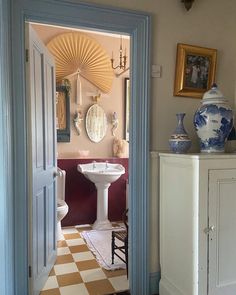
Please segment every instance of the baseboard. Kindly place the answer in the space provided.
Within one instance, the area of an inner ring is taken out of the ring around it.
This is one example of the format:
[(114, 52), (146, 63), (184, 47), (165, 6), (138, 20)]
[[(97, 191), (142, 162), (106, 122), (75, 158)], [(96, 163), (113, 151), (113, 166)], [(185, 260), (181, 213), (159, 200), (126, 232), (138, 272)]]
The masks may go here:
[[(163, 275), (162, 277), (159, 284), (159, 291), (161, 295), (185, 295), (186, 293), (184, 292), (171, 282), (165, 277)], [(192, 291), (191, 294), (193, 294)], [(195, 292), (194, 293), (195, 295)]]
[(160, 272), (154, 272), (156, 273), (151, 273), (149, 274), (150, 290), (149, 294), (152, 295), (160, 294), (159, 293), (159, 286), (160, 276)]

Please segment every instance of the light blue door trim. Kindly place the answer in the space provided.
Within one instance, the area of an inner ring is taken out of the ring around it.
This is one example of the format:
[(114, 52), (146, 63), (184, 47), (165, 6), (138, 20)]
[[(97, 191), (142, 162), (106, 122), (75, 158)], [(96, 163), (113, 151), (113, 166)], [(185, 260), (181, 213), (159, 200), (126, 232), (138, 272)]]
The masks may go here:
[(4, 295), (10, 295), (14, 294), (13, 290), (14, 286), (14, 273), (13, 269), (14, 257), (13, 240), (14, 242), (13, 233), (13, 193), (12, 189), (13, 185), (12, 170), (12, 139), (11, 132), (12, 128), (11, 123), (11, 95), (10, 91), (11, 87), (10, 68), (10, 4), (8, 0), (0, 0), (0, 164), (0, 233), (0, 293)]
[(24, 53), (24, 20), (28, 20), (49, 23), (103, 30), (130, 34), (132, 55), (131, 66), (131, 132), (130, 139), (131, 143), (130, 150), (130, 190), (129, 194), (130, 198), (130, 283), (132, 295), (149, 295), (149, 186), (148, 182), (149, 160), (149, 74), (150, 63), (149, 59), (150, 45), (150, 16), (143, 13), (115, 9), (85, 4), (77, 4), (70, 1), (37, 0), (12, 0), (12, 52), (13, 72), (13, 107), (14, 129), (14, 153), (15, 204), (15, 242), (15, 254), (17, 258), (15, 262), (15, 290), (14, 295), (26, 295), (28, 288), (28, 250), (27, 187), (27, 156), (28, 150), (26, 132), (26, 115)]

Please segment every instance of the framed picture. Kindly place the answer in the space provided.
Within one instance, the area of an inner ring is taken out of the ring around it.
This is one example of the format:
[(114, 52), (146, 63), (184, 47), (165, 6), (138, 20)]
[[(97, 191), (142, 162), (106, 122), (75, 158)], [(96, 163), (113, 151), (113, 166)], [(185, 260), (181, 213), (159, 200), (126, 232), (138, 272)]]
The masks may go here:
[(124, 97), (125, 111), (124, 116), (125, 120), (124, 129), (124, 137), (126, 141), (129, 141), (129, 119), (130, 101), (130, 82), (129, 78), (125, 78), (124, 81)]
[(210, 89), (212, 85), (215, 81), (215, 75), (217, 55), (217, 50), (213, 49), (195, 46), (183, 44), (177, 44), (176, 69), (175, 74), (174, 95), (177, 96), (191, 97), (198, 98), (202, 98), (203, 93)]
[(56, 120), (57, 138), (57, 142), (70, 142), (70, 99), (68, 89), (64, 86), (58, 86), (56, 89)]

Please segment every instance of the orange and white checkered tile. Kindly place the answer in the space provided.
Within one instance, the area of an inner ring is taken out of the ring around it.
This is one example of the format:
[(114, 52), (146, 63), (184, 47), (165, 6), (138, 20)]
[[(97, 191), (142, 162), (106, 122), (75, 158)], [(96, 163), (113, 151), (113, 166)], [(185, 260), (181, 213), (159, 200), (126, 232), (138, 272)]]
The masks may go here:
[(58, 241), (57, 260), (43, 289), (40, 294), (41, 295), (102, 295), (114, 293), (119, 291), (128, 290), (129, 286), (126, 274), (126, 270), (117, 270), (109, 271), (100, 267), (92, 253), (87, 246), (85, 241), (80, 235), (80, 231), (91, 229), (91, 227), (68, 227), (63, 229), (63, 233), (65, 240)]

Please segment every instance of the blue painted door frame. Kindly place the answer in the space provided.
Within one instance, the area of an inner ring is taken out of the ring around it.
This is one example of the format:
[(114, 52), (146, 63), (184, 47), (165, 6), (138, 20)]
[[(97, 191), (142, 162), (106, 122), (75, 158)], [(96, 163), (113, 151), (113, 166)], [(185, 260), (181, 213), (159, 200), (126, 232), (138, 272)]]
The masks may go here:
[(0, 164), (0, 205), (0, 254), (0, 293), (6, 295), (14, 295), (14, 247), (13, 240), (14, 242), (13, 231), (13, 191), (12, 162), (12, 136), (11, 132), (12, 128), (11, 119), (11, 89), (10, 66), (11, 59), (10, 56), (10, 3), (6, 0), (0, 0)]
[[(131, 104), (130, 165), (129, 169), (130, 177), (130, 246), (130, 283), (132, 294), (139, 295), (149, 295), (149, 179), (149, 107), (150, 59), (150, 16), (143, 13), (86, 4), (80, 4), (69, 1), (55, 0), (11, 0), (11, 14), (12, 38), (10, 42), (9, 36), (1, 36), (1, 41), (5, 41), (8, 52), (12, 51), (12, 59), (7, 59), (8, 55), (7, 50), (4, 51), (5, 62), (0, 65), (1, 73), (10, 73), (9, 77), (5, 77), (6, 82), (1, 89), (1, 101), (2, 95), (11, 89), (13, 93), (6, 93), (7, 104), (3, 104), (2, 114), (8, 111), (9, 118), (3, 117), (3, 123), (7, 128), (1, 139), (10, 135), (6, 143), (1, 144), (0, 157), (6, 157), (5, 161), (10, 160), (6, 164), (5, 174), (10, 175), (10, 181), (3, 184), (3, 197), (7, 198), (7, 191), (11, 187), (9, 182), (13, 182), (13, 189), (14, 205), (10, 207), (9, 200), (3, 213), (8, 213), (12, 220), (14, 215), (14, 238), (9, 236), (9, 245), (14, 245), (15, 258), (14, 265), (14, 274), (12, 270), (13, 264), (13, 255), (8, 253), (11, 249), (4, 250), (10, 259), (10, 263), (5, 262), (5, 273), (12, 275), (5, 278), (6, 294), (13, 295), (26, 295), (28, 288), (28, 216), (27, 183), (29, 175), (27, 169), (27, 156), (28, 150), (26, 132), (27, 121), (26, 116), (25, 84), (24, 49), (24, 24), (25, 20), (75, 27), (126, 33), (131, 36), (131, 49), (132, 53), (131, 66)], [(0, 0), (0, 6), (6, 6), (5, 14), (9, 11), (8, 0)], [(9, 28), (10, 22), (5, 16), (1, 23), (5, 29)], [(6, 232), (8, 228), (6, 222), (0, 228)], [(14, 157), (8, 156), (12, 146)], [(15, 289), (11, 291), (12, 277)], [(11, 167), (15, 173), (11, 177)], [(9, 113), (9, 104), (13, 111)], [(12, 68), (7, 62), (12, 62)], [(13, 130), (10, 124), (11, 120), (13, 124)], [(12, 88), (8, 85), (12, 81)], [(4, 173), (1, 167), (0, 173)]]

